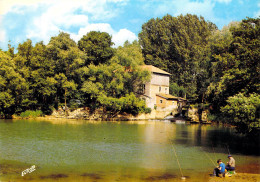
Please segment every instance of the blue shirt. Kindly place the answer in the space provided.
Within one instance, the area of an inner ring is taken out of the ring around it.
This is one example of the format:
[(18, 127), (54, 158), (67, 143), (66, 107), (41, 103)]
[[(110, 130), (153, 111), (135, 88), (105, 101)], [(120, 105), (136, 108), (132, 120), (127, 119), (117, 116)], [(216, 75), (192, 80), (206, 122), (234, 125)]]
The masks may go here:
[(222, 163), (218, 165), (220, 166), (218, 167), (221, 167), (220, 173), (224, 173), (225, 171), (225, 165), (226, 164)]

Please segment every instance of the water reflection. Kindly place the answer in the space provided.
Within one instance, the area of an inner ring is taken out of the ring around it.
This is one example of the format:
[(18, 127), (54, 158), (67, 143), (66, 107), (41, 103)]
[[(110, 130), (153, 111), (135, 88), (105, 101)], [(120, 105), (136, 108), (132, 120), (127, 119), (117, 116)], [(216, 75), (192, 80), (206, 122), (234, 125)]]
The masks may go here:
[(252, 140), (240, 134), (236, 133), (234, 128), (223, 127), (217, 126), (213, 127), (210, 125), (206, 125), (192, 124), (185, 127), (182, 126), (180, 130), (181, 132), (180, 137), (174, 140), (179, 144), (184, 144), (188, 146), (200, 146), (211, 149), (206, 151), (210, 152), (214, 149), (215, 152), (224, 153), (240, 154), (251, 155), (255, 155), (260, 156), (260, 143), (252, 142)]
[(156, 169), (165, 170), (173, 168), (172, 167), (172, 163), (168, 161), (172, 161), (173, 157), (171, 151), (171, 143), (172, 139), (176, 137), (176, 125), (172, 124), (166, 124), (162, 122), (154, 121), (156, 122), (150, 122), (144, 127), (142, 127), (143, 129), (140, 134), (143, 138), (141, 147), (142, 155), (142, 164), (140, 164), (141, 167), (151, 169), (149, 170)]

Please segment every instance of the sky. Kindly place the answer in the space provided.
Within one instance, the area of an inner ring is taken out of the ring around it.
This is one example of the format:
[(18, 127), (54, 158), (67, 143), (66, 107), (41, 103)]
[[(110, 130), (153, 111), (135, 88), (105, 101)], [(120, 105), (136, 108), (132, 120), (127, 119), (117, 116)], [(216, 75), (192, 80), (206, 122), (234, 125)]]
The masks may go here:
[(122, 45), (127, 40), (131, 42), (138, 39), (138, 33), (140, 33), (143, 24), (152, 18), (161, 18), (167, 14), (174, 16), (184, 15), (188, 13), (201, 16), (217, 25), (219, 29), (233, 21), (240, 21), (248, 17), (255, 18), (260, 16), (260, 0), (0, 0), (0, 49), (7, 50), (9, 44), (17, 48), (18, 44), (30, 39), (35, 43), (41, 41), (47, 45), (51, 37), (58, 35), (60, 31), (69, 33), (72, 39), (76, 42), (90, 31), (96, 31), (107, 32), (112, 36), (112, 40), (115, 44), (115, 47)]

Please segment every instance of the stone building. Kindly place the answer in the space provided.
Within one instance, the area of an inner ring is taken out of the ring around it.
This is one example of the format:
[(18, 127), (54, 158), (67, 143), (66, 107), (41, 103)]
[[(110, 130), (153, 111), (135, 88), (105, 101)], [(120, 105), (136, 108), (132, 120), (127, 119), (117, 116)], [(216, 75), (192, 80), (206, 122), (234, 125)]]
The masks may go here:
[(146, 101), (147, 108), (148, 107), (152, 109), (151, 117), (154, 118), (163, 118), (171, 113), (175, 114), (176, 113), (180, 112), (181, 106), (186, 103), (186, 99), (174, 96), (169, 94), (169, 90), (170, 76), (171, 74), (156, 67), (151, 65), (143, 65), (142, 68), (143, 69), (148, 71), (151, 72), (151, 78), (150, 82), (148, 82), (142, 85), (140, 85), (138, 90), (139, 92), (139, 96)]

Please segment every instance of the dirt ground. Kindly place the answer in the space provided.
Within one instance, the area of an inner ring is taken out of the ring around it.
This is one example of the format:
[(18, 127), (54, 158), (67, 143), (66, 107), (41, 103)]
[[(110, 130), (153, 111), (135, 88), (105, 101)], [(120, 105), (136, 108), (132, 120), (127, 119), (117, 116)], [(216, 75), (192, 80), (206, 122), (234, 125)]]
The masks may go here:
[(230, 177), (227, 176), (223, 178), (215, 177), (211, 177), (209, 180), (209, 182), (260, 182), (260, 174), (256, 174), (244, 173), (237, 173), (235, 174)]
[(257, 161), (256, 163), (253, 163), (245, 165), (240, 166), (242, 165), (236, 167), (236, 171), (237, 173), (232, 175), (231, 177), (225, 176), (227, 177), (222, 178), (216, 177), (210, 177), (209, 182), (227, 182), (260, 182), (260, 165)]

